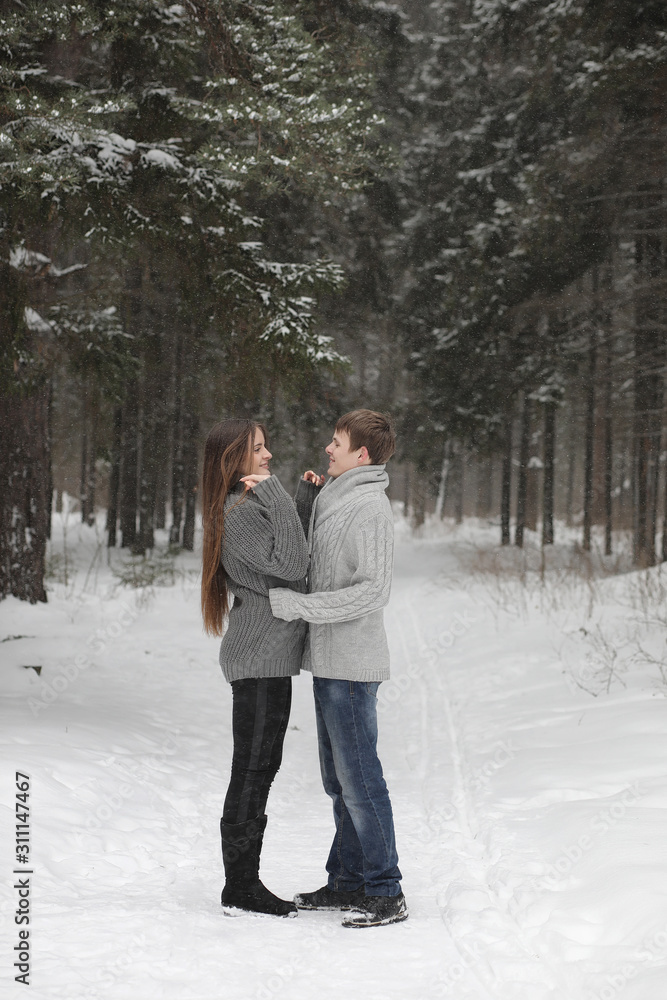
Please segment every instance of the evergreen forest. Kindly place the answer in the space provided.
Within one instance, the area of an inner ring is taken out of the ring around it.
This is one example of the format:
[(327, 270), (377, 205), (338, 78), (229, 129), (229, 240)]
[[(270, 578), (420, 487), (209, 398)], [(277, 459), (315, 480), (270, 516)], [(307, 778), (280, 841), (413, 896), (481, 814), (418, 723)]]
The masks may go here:
[(275, 470), (290, 489), (303, 468), (319, 469), (336, 416), (361, 405), (393, 414), (400, 444), (390, 467), (392, 497), (418, 527), (428, 517), (485, 517), (497, 525), (498, 545), (522, 546), (531, 531), (541, 546), (551, 546), (562, 524), (577, 530), (581, 549), (612, 555), (620, 532), (628, 532), (636, 567), (667, 561), (667, 11), (664, 0), (292, 0), (285, 2), (228, 0), (1, 0), (0, 25), (0, 595), (42, 602), (51, 511), (71, 502), (87, 524), (105, 510), (105, 543), (140, 555), (150, 551), (161, 528), (173, 547), (193, 548), (202, 445), (212, 423), (226, 416), (256, 416), (268, 426)]

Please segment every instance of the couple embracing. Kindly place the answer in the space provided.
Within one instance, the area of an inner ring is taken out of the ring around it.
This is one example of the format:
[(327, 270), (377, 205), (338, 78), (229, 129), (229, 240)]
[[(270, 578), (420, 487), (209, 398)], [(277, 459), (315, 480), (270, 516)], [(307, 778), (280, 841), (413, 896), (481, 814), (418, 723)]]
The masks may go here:
[[(395, 435), (388, 417), (362, 408), (340, 417), (326, 451), (329, 457), (328, 479), (306, 471), (293, 501), (270, 470), (267, 434), (264, 426), (248, 420), (224, 420), (208, 436), (204, 457), (202, 610), (206, 632), (221, 636), (225, 619), (229, 620), (219, 653), (222, 670), (232, 689), (233, 760), (220, 826), (225, 879), (221, 901), (226, 914), (243, 911), (293, 917), (299, 909), (344, 911), (344, 927), (367, 927), (399, 922), (408, 916), (401, 888), (391, 805), (377, 752), (377, 688), (389, 675), (389, 657), (382, 610), (389, 600), (393, 549), (393, 518), (385, 491), (389, 481), (384, 465), (395, 451)], [(258, 878), (268, 792), (280, 765), (291, 704), (291, 683), (302, 667), (312, 672), (321, 773), (325, 791), (333, 800), (335, 835), (326, 865), (328, 883), (317, 891), (297, 894), (293, 903), (277, 898)]]

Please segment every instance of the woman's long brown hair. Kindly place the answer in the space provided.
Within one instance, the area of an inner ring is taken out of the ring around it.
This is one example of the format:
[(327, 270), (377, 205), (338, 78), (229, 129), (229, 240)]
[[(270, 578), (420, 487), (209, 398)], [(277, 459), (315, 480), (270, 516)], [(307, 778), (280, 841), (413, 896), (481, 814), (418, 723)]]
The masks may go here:
[(205, 632), (212, 635), (222, 635), (224, 619), (229, 610), (228, 588), (221, 559), (224, 530), (224, 504), (228, 494), (244, 475), (248, 475), (252, 467), (251, 459), (255, 433), (258, 428), (262, 431), (267, 442), (266, 430), (262, 425), (248, 419), (228, 419), (218, 423), (211, 429), (205, 444), (202, 484), (203, 551), (202, 558), (201, 606)]

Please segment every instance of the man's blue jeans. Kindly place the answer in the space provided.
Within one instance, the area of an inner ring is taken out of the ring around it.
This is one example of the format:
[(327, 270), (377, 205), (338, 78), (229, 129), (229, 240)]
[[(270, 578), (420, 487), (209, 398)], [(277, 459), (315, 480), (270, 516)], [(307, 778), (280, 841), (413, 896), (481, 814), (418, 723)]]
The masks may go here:
[(314, 677), (313, 681), (322, 779), (325, 791), (332, 798), (336, 832), (326, 866), (329, 889), (348, 891), (365, 886), (366, 895), (395, 896), (401, 891), (391, 803), (377, 752), (377, 690), (380, 684)]

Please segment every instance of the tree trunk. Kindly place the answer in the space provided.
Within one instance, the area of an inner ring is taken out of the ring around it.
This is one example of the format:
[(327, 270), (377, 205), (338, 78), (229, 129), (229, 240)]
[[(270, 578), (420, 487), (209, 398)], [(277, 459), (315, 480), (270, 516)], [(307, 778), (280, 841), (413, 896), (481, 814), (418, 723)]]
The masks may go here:
[(184, 486), (183, 416), (183, 381), (181, 377), (182, 341), (179, 337), (175, 353), (176, 361), (175, 370), (173, 374), (174, 384), (174, 396), (171, 468), (171, 508), (172, 520), (169, 539), (171, 545), (178, 547), (181, 543), (181, 528), (183, 516)]
[(663, 481), (663, 515), (662, 536), (661, 559), (662, 562), (667, 562), (667, 462), (666, 460)]
[(122, 452), (120, 501), (120, 516), (121, 546), (125, 548), (133, 548), (137, 540), (137, 529), (136, 525), (137, 503), (138, 452), (137, 443), (137, 383), (133, 381), (128, 390), (122, 413)]
[(542, 542), (543, 547), (554, 543), (554, 470), (556, 402), (547, 402), (544, 409), (544, 464)]
[(540, 491), (540, 482), (542, 467), (541, 461), (536, 456), (529, 458), (526, 480), (525, 519), (525, 530), (536, 532), (538, 527)]
[(187, 551), (193, 551), (194, 545), (196, 498), (198, 486), (198, 461), (197, 444), (199, 427), (197, 418), (189, 414), (184, 422), (185, 460), (185, 515), (183, 529), (183, 548)]
[(88, 518), (87, 490), (88, 474), (87, 466), (88, 456), (88, 416), (84, 390), (84, 401), (82, 413), (81, 445), (80, 462), (80, 491), (79, 495), (80, 501), (81, 521), (85, 524)]
[(633, 428), (631, 446), (630, 493), (633, 539), (633, 561), (638, 564), (640, 549), (643, 545), (645, 533), (642, 529), (640, 514), (640, 491), (639, 480), (640, 450), (639, 446), (640, 436), (640, 407), (637, 396), (637, 387), (635, 378), (634, 409), (632, 420)]
[(87, 523), (92, 526), (95, 521), (95, 511), (97, 480), (97, 469), (96, 465), (97, 445), (97, 411), (95, 407), (92, 413), (92, 417), (90, 431), (90, 447), (88, 465), (87, 464), (88, 474), (86, 488), (88, 507)]
[(583, 540), (583, 549), (588, 552), (591, 548), (591, 532), (593, 489), (594, 436), (595, 426), (595, 384), (597, 361), (597, 330), (595, 329), (590, 333), (589, 344), (588, 369), (586, 401), (585, 439), (584, 480)]
[(45, 385), (30, 390), (22, 389), (0, 395), (0, 467), (2, 471), (2, 488), (0, 492), (0, 597), (11, 595), (31, 603), (47, 601), (44, 582), (46, 543), (51, 512), (49, 425), (49, 386)]
[(406, 519), (409, 519), (411, 515), (412, 489), (413, 469), (411, 462), (407, 462), (404, 466), (403, 495), (403, 502), (404, 508), (403, 512)]
[(48, 474), (48, 486), (47, 490), (49, 509), (46, 534), (47, 540), (51, 540), (52, 528), (52, 517), (55, 494), (53, 476), (53, 464), (51, 458), (53, 451), (53, 383), (49, 380), (48, 389), (48, 409), (47, 432)]
[(521, 421), (518, 477), (517, 492), (517, 507), (515, 533), (515, 545), (523, 548), (526, 510), (527, 472), (529, 456), (530, 436), (531, 401), (528, 395), (524, 393)]
[(141, 410), (141, 461), (139, 473), (139, 531), (135, 551), (142, 554), (154, 548), (154, 521), (157, 471), (156, 462), (156, 441), (155, 402), (145, 393)]
[(605, 543), (605, 555), (611, 555), (612, 551), (613, 477), (613, 422), (612, 399), (612, 355), (611, 332), (607, 329), (605, 339), (604, 370), (604, 482)]
[(116, 532), (117, 526), (120, 477), (120, 470), (122, 439), (122, 410), (121, 406), (115, 406), (113, 416), (113, 431), (111, 455), (111, 465), (109, 487), (109, 495), (106, 526), (108, 547), (116, 547)]
[(632, 458), (631, 447), (626, 440), (619, 449), (620, 454), (617, 472), (617, 489), (618, 493), (617, 510), (617, 515), (619, 526), (626, 527), (632, 527), (632, 483), (627, 483), (627, 474), (632, 465)]
[(458, 453), (456, 459), (457, 472), (456, 481), (455, 504), (455, 521), (457, 525), (463, 523), (464, 507), (465, 471), (465, 454), (461, 448)]
[(511, 492), (512, 448), (512, 427), (513, 411), (510, 406), (506, 412), (505, 447), (502, 464), (501, 501), (501, 545), (510, 545)]
[(50, 442), (51, 438), (50, 413), (51, 387), (39, 360), (46, 354), (30, 337), (25, 325), (26, 283), (7, 262), (7, 244), (3, 243), (0, 255), (0, 598), (11, 595), (31, 603), (47, 601), (44, 583), (46, 544), (50, 527), (52, 486)]
[(94, 384), (89, 394), (89, 445), (85, 491), (87, 504), (86, 524), (93, 525), (95, 521), (95, 509), (97, 478), (96, 460), (97, 456), (98, 415), (99, 403), (99, 394), (97, 386)]
[(447, 488), (451, 462), (451, 440), (447, 439), (444, 448), (437, 496), (435, 508), (435, 516), (438, 520), (442, 519), (447, 496)]
[(476, 510), (477, 516), (484, 517), (488, 517), (491, 513), (493, 509), (493, 490), (494, 464), (492, 455), (487, 457), (483, 456), (481, 459), (481, 465), (478, 464), (478, 475), (477, 506)]
[(426, 493), (425, 478), (423, 474), (418, 471), (416, 481), (413, 486), (412, 493), (412, 528), (420, 528), (425, 522), (426, 508)]
[(90, 525), (94, 524), (95, 514), (97, 431), (98, 392), (91, 378), (86, 377), (82, 386), (82, 422), (80, 492), (81, 523)]
[(659, 450), (660, 446), (663, 396), (664, 334), (661, 325), (663, 306), (657, 286), (662, 274), (662, 243), (659, 234), (648, 233), (636, 238), (636, 263), (640, 286), (636, 304), (635, 356), (636, 502), (634, 555), (636, 563), (641, 566), (654, 565), (656, 557), (655, 546)]
[(568, 456), (566, 491), (566, 523), (568, 527), (572, 527), (574, 520), (574, 512), (573, 508), (574, 500), (574, 484), (576, 464), (577, 444), (577, 422), (576, 415), (571, 408), (569, 416), (568, 437)]
[(648, 527), (647, 532), (647, 559), (649, 565), (653, 565), (657, 562), (656, 545), (657, 523), (657, 509), (659, 484), (661, 428), (654, 417), (649, 456), (648, 494), (650, 503), (647, 520)]
[(158, 423), (155, 441), (156, 453), (156, 462), (154, 528), (161, 529), (166, 528), (167, 510), (166, 512), (169, 487), (169, 464), (170, 454), (168, 434), (168, 426), (162, 413)]
[[(177, 383), (180, 373), (180, 364), (179, 349), (182, 339), (179, 329), (174, 329), (169, 335), (162, 338), (160, 364), (154, 402), (158, 406), (157, 415), (156, 458), (156, 490), (154, 524), (156, 529), (165, 529), (167, 524), (167, 509), (170, 504), (172, 487), (172, 466), (174, 446), (174, 422), (177, 391)], [(165, 376), (168, 368), (169, 372), (168, 382)]]
[[(137, 553), (142, 552), (137, 524), (140, 501), (140, 479), (142, 464), (142, 414), (144, 369), (142, 363), (139, 368), (139, 374), (127, 382), (123, 408), (122, 450), (119, 518), (121, 535), (121, 546)], [(151, 273), (147, 257), (143, 257), (143, 265), (133, 263), (125, 268), (122, 309), (125, 329), (135, 337), (138, 347), (138, 361), (143, 361), (146, 332), (142, 320), (152, 293), (144, 279)]]

